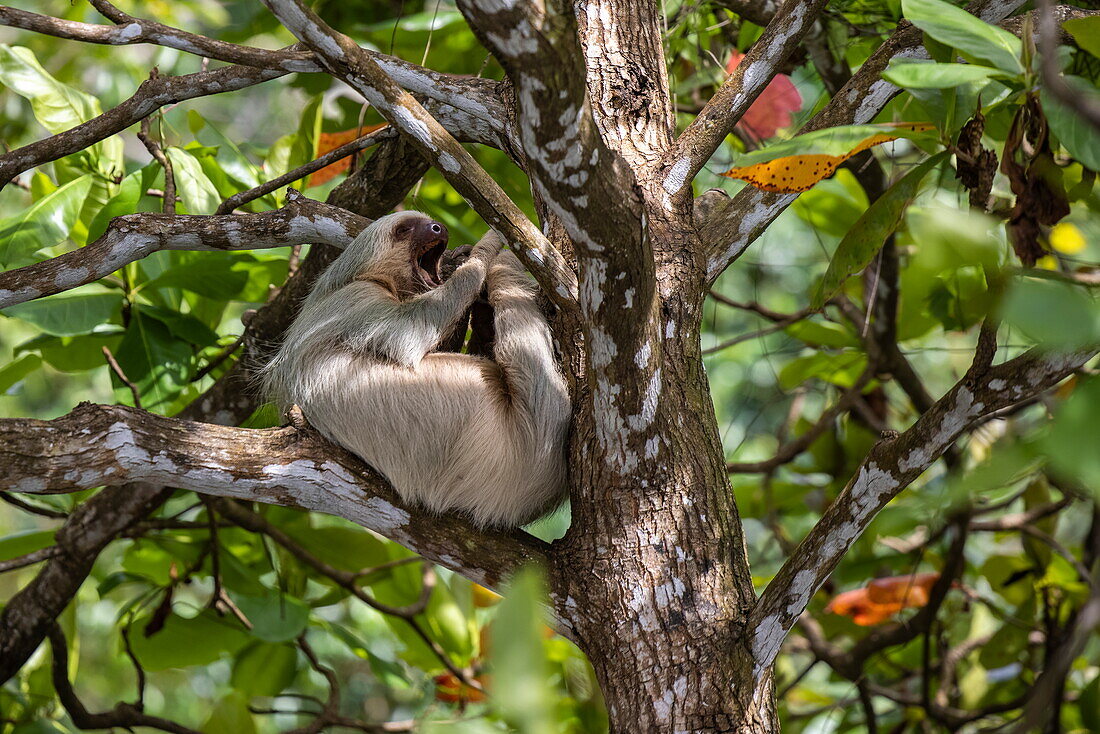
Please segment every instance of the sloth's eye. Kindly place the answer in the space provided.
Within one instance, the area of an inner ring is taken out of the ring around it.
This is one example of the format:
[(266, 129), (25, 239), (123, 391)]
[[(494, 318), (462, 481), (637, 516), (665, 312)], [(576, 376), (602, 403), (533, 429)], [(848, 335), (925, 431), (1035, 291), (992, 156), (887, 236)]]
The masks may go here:
[(406, 225), (401, 225), (396, 228), (395, 233), (396, 235), (401, 236), (409, 234), (412, 230), (412, 226), (408, 224), (404, 224)]

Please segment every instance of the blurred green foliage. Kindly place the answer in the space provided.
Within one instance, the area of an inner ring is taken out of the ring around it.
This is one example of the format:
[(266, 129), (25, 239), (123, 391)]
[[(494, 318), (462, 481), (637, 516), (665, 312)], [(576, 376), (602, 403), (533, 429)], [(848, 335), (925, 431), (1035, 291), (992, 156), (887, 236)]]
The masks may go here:
[[(157, 515), (184, 524), (113, 542), (60, 622), (73, 646), (71, 672), (88, 707), (99, 711), (137, 693), (125, 641), (146, 672), (145, 710), (212, 732), (274, 732), (300, 725), (327, 695), (325, 680), (294, 642), (302, 635), (341, 682), (343, 711), (371, 722), (414, 718), (429, 732), (601, 732), (607, 725), (592, 669), (572, 643), (544, 632), (538, 572), (518, 576), (498, 607), (481, 608), (473, 584), (442, 569), (418, 622), (454, 665), (488, 670), (488, 700), (438, 701), (441, 662), (406, 622), (377, 612), (264, 537), (225, 525), (212, 540), (207, 507), (181, 491)], [(968, 211), (966, 192), (943, 163), (903, 192), (898, 209), (879, 223), (857, 178), (847, 169), (803, 195), (714, 286), (718, 295), (788, 315), (808, 307), (845, 239), (860, 238), (859, 268), (872, 260), (892, 230), (901, 260), (898, 345), (934, 396), (953, 385), (971, 362), (978, 324), (991, 313), (1002, 320), (1000, 360), (1036, 345), (1054, 350), (1097, 342), (1100, 328), (1096, 299), (1072, 277), (1100, 260), (1100, 201), (1093, 186), (1100, 142), (1072, 112), (1043, 95), (1080, 249), (1051, 249), (1035, 270), (1018, 268), (1001, 219)], [(0, 319), (0, 415), (48, 418), (64, 414), (80, 401), (131, 403), (131, 392), (106, 366), (102, 350), (108, 347), (150, 411), (171, 415), (203, 393), (230, 363), (199, 377), (203, 368), (241, 333), (241, 313), (262, 303), (288, 274), (285, 250), (242, 253), (159, 252), (92, 285), (4, 310)], [(941, 569), (945, 545), (939, 532), (961, 505), (1022, 511), (1062, 497), (1061, 487), (1100, 489), (1100, 381), (1095, 376), (1071, 383), (1045, 402), (977, 431), (961, 447), (966, 473), (932, 470), (883, 511), (834, 573), (827, 592), (861, 586), (872, 577)], [(886, 75), (906, 90), (875, 121), (933, 122), (931, 150), (953, 140), (979, 107), (988, 120), (982, 142), (999, 153), (1024, 95), (1038, 84), (1034, 63), (1014, 37), (948, 14), (937, 0), (845, 0), (831, 4), (824, 23), (826, 50), (838, 64), (856, 69), (904, 13), (924, 31), (933, 62), (895, 62)], [(323, 75), (301, 75), (176, 106), (155, 116), (153, 128), (173, 162), (183, 213), (210, 214), (225, 197), (292, 169), (314, 157), (318, 134), (381, 121), (350, 92)], [(1086, 593), (1075, 570), (1061, 555), (1012, 532), (971, 537), (961, 591), (948, 596), (936, 634), (953, 644), (985, 635), (993, 641), (963, 658), (957, 671), (963, 706), (982, 707), (1011, 700), (1030, 687), (1043, 652), (1030, 634), (1067, 615)], [(863, 326), (831, 308), (706, 356), (706, 365), (728, 459), (768, 459), (782, 440), (804, 433), (866, 367)], [(160, 210), (163, 173), (130, 131), (40, 169), (0, 192), (0, 266), (12, 268), (52, 257), (97, 239), (113, 215)], [(197, 71), (200, 59), (164, 48), (90, 46), (0, 28), (0, 140), (14, 148), (81, 122), (126, 99), (155, 65), (166, 75)], [(732, 476), (756, 582), (762, 587), (852, 474), (879, 434), (870, 422), (851, 412), (834, 422), (798, 459), (772, 474)], [(366, 45), (448, 73), (502, 75), (449, 1), (326, 0), (315, 5), (328, 20)], [(422, 564), (397, 545), (337, 519), (272, 506), (255, 510), (321, 560), (348, 573), (379, 567), (359, 580), (383, 604), (411, 605), (422, 591)], [(666, 1), (666, 51), (681, 126), (721, 83), (730, 50), (747, 48), (762, 30), (711, 2)], [(798, 652), (778, 659), (786, 732), (862, 731), (854, 685)], [(117, 5), (134, 14), (231, 41), (274, 48), (294, 41), (258, 3), (205, 0), (130, 0)], [(0, 694), (1, 734), (71, 731), (49, 679), (49, 655), (42, 650)], [(486, 227), (434, 170), (404, 202), (448, 224), (455, 245), (475, 241)], [(1100, 725), (1100, 643), (1093, 639), (1070, 671), (1065, 729), (1094, 732)], [(50, 546), (59, 521), (0, 503), (0, 561)], [(705, 313), (703, 349), (770, 324), (755, 313), (711, 300)], [(824, 84), (805, 54), (798, 55), (787, 70), (804, 100), (789, 134), (827, 100)], [(919, 638), (868, 660), (865, 675), (885, 681), (926, 664)], [(533, 216), (527, 179), (499, 150), (471, 151), (512, 197)], [(1044, 518), (1043, 531), (1074, 555), (1085, 552), (1088, 512), (1060, 512)], [(717, 176), (748, 150), (733, 136), (696, 179), (696, 188), (736, 191), (743, 185)], [(880, 422), (904, 428), (916, 415), (896, 384), (871, 383), (867, 395), (884, 399)], [(892, 182), (926, 159), (924, 151), (901, 139), (874, 152)], [(1096, 46), (1088, 40), (1060, 59), (1083, 94), (1095, 94)], [(20, 0), (11, 5), (74, 20), (102, 22), (83, 2)], [(809, 608), (832, 640), (856, 639), (866, 634), (845, 618), (824, 613), (825, 592)], [(26, 500), (49, 513), (67, 513), (91, 492)], [(881, 702), (880, 727), (903, 727), (916, 710)], [(32, 567), (0, 575), (0, 604), (35, 573)], [(829, 278), (829, 289), (862, 304), (862, 278)], [(531, 528), (543, 538), (559, 537), (569, 524), (567, 509)], [(994, 180), (994, 215), (1012, 202), (1006, 179)], [(252, 625), (209, 604), (217, 587)], [(285, 188), (245, 207), (257, 211), (280, 206)], [(336, 181), (306, 192), (322, 199)], [(873, 239), (856, 228), (877, 221)], [(251, 425), (270, 425), (270, 413), (255, 417)]]

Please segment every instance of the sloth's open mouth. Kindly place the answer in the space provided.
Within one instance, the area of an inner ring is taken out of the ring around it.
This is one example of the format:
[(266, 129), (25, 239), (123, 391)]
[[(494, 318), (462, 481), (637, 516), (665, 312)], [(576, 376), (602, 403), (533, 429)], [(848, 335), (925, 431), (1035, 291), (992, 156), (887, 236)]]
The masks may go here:
[(414, 260), (414, 267), (417, 275), (428, 287), (438, 287), (441, 283), (439, 268), (440, 260), (446, 249), (446, 239), (441, 239), (429, 244)]

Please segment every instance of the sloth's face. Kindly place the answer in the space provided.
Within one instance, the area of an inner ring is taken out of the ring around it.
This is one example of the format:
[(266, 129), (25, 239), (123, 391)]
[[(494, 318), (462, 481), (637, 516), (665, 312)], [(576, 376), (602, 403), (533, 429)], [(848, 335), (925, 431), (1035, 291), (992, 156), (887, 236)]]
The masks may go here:
[(423, 215), (416, 214), (399, 218), (393, 225), (393, 241), (400, 247), (407, 248), (411, 282), (427, 290), (437, 287), (441, 284), (439, 269), (440, 259), (445, 251), (448, 240), (448, 230), (444, 225)]

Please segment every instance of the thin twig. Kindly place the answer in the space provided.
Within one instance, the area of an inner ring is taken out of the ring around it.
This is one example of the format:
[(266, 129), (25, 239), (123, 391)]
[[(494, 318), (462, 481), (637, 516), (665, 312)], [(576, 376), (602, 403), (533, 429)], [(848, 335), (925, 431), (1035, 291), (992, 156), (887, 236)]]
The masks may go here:
[[(150, 117), (145, 117), (141, 122), (137, 136), (150, 154), (162, 166), (165, 182), (162, 203), (162, 212), (168, 214), (176, 214), (176, 189), (173, 166), (170, 160), (164, 152), (161, 143), (153, 139), (150, 133)], [(155, 66), (150, 74), (150, 80), (156, 80), (159, 75), (159, 71)]]
[(56, 546), (50, 546), (8, 560), (0, 561), (0, 573), (4, 573), (13, 570), (35, 564), (49, 559), (60, 554), (62, 550)]
[(136, 384), (129, 379), (116, 360), (110, 349), (106, 345), (101, 348), (111, 370), (120, 381), (130, 389), (135, 408), (142, 408), (140, 392)]
[(342, 159), (354, 154), (383, 140), (396, 136), (396, 131), (387, 126), (354, 140), (278, 177), (251, 189), (232, 195), (219, 205), (214, 214), (227, 214), (244, 205)]

